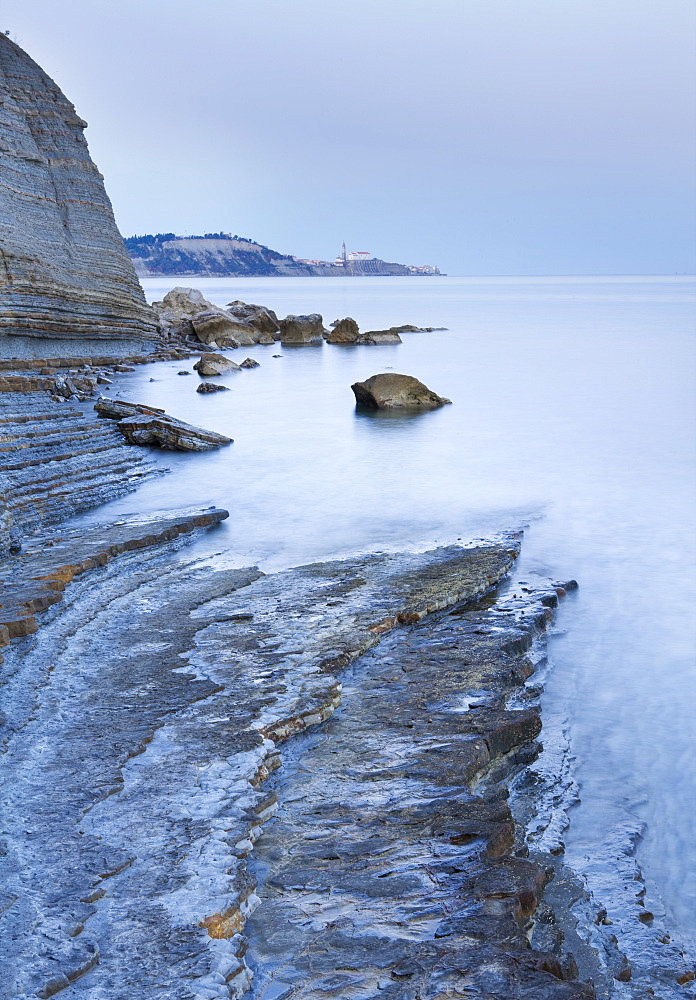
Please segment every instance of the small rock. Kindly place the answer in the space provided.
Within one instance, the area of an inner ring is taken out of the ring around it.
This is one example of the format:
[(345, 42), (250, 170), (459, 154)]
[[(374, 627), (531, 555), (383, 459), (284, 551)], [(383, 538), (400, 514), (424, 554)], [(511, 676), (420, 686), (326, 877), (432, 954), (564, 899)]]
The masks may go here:
[(205, 382), (199, 384), (195, 390), (199, 393), (212, 393), (222, 391), (229, 391), (229, 387), (219, 384)]
[(258, 367), (260, 366), (260, 363), (254, 359), (249, 357), (242, 361), (240, 367), (247, 369)]
[(186, 376), (192, 374), (190, 371), (186, 370), (182, 370), (177, 372), (177, 374), (181, 376)]

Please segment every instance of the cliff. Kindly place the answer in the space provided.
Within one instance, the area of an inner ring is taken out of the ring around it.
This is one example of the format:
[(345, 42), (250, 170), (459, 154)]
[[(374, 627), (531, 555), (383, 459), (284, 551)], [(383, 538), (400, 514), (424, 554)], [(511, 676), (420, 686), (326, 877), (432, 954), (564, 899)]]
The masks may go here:
[(114, 220), (113, 211), (100, 174), (91, 159), (83, 132), (86, 124), (50, 77), (18, 46), (4, 35), (0, 35), (0, 357), (46, 357), (58, 354), (131, 353), (148, 348), (157, 337), (157, 328)]
[(342, 266), (327, 262), (314, 263), (279, 253), (254, 241), (220, 233), (197, 236), (179, 237), (172, 233), (128, 237), (125, 242), (138, 275), (142, 277), (165, 276), (209, 276), (213, 277), (280, 276), (307, 276), (408, 275), (414, 273), (408, 266), (376, 259), (349, 261)]

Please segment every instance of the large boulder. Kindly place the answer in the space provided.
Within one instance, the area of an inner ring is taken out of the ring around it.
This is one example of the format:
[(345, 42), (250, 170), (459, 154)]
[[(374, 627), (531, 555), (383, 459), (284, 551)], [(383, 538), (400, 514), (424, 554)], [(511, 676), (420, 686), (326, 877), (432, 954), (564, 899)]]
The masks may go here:
[(357, 344), (360, 338), (358, 325), (356, 321), (350, 317), (334, 321), (331, 325), (332, 331), (324, 335), (327, 342), (333, 344)]
[(364, 409), (401, 409), (420, 410), (437, 408), (452, 401), (439, 396), (414, 377), (395, 373), (382, 373), (371, 377), (364, 381), (356, 383), (351, 386), (356, 398), (356, 407)]
[(241, 366), (227, 358), (217, 353), (205, 353), (193, 367), (203, 377), (216, 376), (232, 371), (237, 371), (241, 370)]
[(245, 303), (239, 299), (227, 304), (227, 312), (239, 322), (252, 328), (264, 338), (256, 340), (259, 343), (272, 343), (280, 338), (280, 323), (277, 316), (273, 310), (258, 305)]
[(320, 314), (310, 314), (308, 315), (289, 315), (280, 321), (281, 333), (281, 341), (284, 346), (305, 345), (321, 343), (324, 335), (323, 319)]
[(252, 328), (238, 322), (222, 310), (215, 308), (196, 314), (190, 319), (198, 340), (208, 346), (229, 347), (252, 346), (256, 343), (255, 332)]

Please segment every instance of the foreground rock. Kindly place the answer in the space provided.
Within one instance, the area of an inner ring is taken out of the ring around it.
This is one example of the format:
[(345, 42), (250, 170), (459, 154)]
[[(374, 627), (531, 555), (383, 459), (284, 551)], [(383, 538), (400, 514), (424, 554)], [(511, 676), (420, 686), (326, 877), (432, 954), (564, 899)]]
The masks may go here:
[(0, 298), (0, 358), (36, 358), (60, 355), (119, 355), (150, 350), (158, 338), (155, 315), (147, 304), (117, 227), (101, 175), (92, 161), (83, 132), (86, 124), (49, 76), (4, 33), (0, 37), (0, 171), (4, 180), (0, 192), (2, 264), (2, 294)]
[(205, 377), (221, 375), (227, 372), (241, 370), (241, 366), (227, 358), (217, 353), (206, 353), (201, 355), (200, 359), (193, 367), (200, 375)]
[[(219, 569), (150, 547), (128, 552), (70, 585), (70, 600), (47, 611), (39, 639), (15, 638), (6, 655), (2, 880), (4, 909), (0, 913), (3, 1000), (51, 996), (62, 990), (106, 1000), (133, 998), (241, 998), (253, 983), (254, 997), (342, 998), (472, 996), (524, 1000), (581, 1000), (592, 990), (564, 979), (573, 973), (559, 940), (538, 952), (529, 947), (530, 917), (539, 904), (546, 879), (544, 868), (512, 854), (515, 832), (502, 781), (534, 757), (540, 717), (533, 707), (509, 712), (504, 699), (534, 669), (526, 651), (557, 597), (552, 589), (496, 611), (464, 605), (456, 615), (411, 628), (433, 610), (484, 593), (514, 564), (519, 542), (510, 538), (497, 545), (373, 556), (303, 567), (268, 577), (252, 569)], [(342, 695), (338, 672), (366, 652), (347, 676), (348, 697), (340, 722), (319, 729), (317, 768), (304, 759), (298, 779), (279, 771), (278, 793), (263, 784), (280, 765), (282, 743), (329, 720)], [(280, 797), (280, 813), (262, 857), (268, 880), (259, 890), (246, 860)], [(243, 928), (254, 908), (249, 961)], [(145, 528), (144, 542), (151, 545), (157, 528)]]
[(356, 383), (351, 386), (356, 398), (356, 404), (359, 408), (372, 409), (408, 409), (415, 410), (436, 408), (451, 402), (449, 399), (439, 396), (414, 377), (393, 373), (383, 373), (371, 377), (363, 382)]
[(308, 315), (289, 315), (280, 321), (281, 331), (281, 341), (284, 346), (296, 346), (322, 343), (324, 334), (323, 319), (320, 314), (310, 314)]
[(117, 427), (128, 443), (138, 445), (157, 445), (165, 449), (189, 451), (204, 451), (211, 450), (233, 442), (230, 438), (218, 433), (199, 428), (169, 416), (164, 411), (141, 404), (137, 404), (102, 398), (95, 405), (95, 409), (100, 416), (118, 420)]

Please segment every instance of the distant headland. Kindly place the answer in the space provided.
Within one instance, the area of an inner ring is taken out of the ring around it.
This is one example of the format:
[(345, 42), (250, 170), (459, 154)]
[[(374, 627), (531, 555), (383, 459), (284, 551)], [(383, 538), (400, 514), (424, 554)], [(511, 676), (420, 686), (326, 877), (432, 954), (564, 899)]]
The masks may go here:
[(366, 275), (383, 276), (440, 275), (439, 269), (431, 265), (415, 266), (389, 262), (373, 256), (367, 251), (347, 251), (344, 243), (339, 254), (333, 261), (304, 259), (279, 253), (249, 238), (218, 232), (195, 236), (178, 236), (172, 232), (128, 237), (124, 242), (139, 277), (172, 276), (225, 276), (236, 277), (259, 276), (362, 276)]

